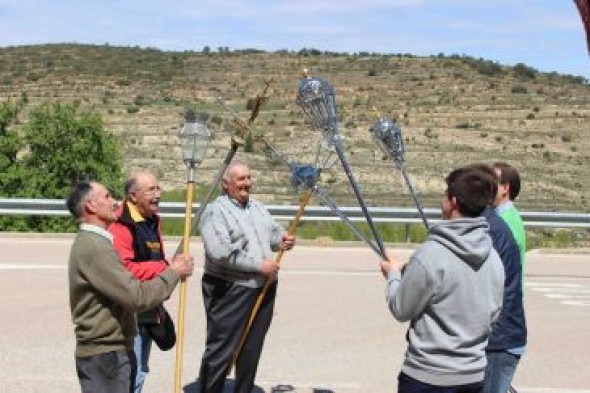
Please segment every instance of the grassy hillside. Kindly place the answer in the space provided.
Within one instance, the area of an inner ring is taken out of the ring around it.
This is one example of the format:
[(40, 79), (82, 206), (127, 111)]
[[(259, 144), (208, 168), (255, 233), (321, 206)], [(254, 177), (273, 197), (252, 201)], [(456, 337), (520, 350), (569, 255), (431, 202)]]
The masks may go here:
[[(182, 113), (187, 106), (211, 112), (210, 127), (216, 135), (207, 157), (197, 172), (198, 182), (209, 183), (229, 147), (231, 118), (214, 100), (221, 96), (246, 119), (246, 102), (261, 89), (265, 80), (273, 78), (270, 99), (257, 120), (257, 127), (277, 148), (292, 159), (311, 161), (314, 155), (310, 146), (320, 137), (305, 124), (303, 114), (294, 101), (302, 69), (307, 68), (315, 75), (328, 79), (336, 89), (347, 155), (369, 203), (376, 206), (411, 206), (411, 199), (401, 176), (371, 142), (368, 130), (375, 119), (369, 108), (374, 105), (382, 114), (398, 119), (405, 137), (407, 170), (425, 206), (436, 207), (443, 187), (443, 176), (454, 166), (477, 161), (506, 160), (520, 168), (524, 182), (519, 204), (525, 210), (590, 211), (590, 142), (588, 136), (590, 112), (590, 87), (582, 77), (542, 73), (523, 65), (508, 67), (483, 60), (460, 56), (415, 57), (410, 55), (342, 54), (315, 51), (266, 53), (253, 50), (221, 53), (173, 52), (127, 47), (72, 45), (66, 44), (0, 48), (0, 100), (26, 98), (30, 106), (43, 101), (79, 102), (102, 113), (107, 128), (120, 138), (126, 169), (145, 167), (154, 170), (168, 189), (182, 189), (186, 176), (177, 137), (183, 123)], [(285, 166), (266, 158), (256, 144), (252, 153), (240, 153), (255, 169), (256, 193), (261, 199), (278, 203), (295, 203), (297, 198), (290, 189)], [(344, 204), (355, 204), (341, 167), (335, 167), (322, 178), (336, 200)]]

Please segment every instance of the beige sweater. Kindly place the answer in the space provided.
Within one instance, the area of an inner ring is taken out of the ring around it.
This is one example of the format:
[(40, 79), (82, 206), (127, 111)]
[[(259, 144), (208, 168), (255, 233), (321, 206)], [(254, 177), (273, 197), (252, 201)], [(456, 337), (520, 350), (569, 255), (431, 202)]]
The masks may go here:
[(125, 268), (115, 252), (109, 239), (91, 231), (79, 230), (72, 246), (69, 261), (69, 275), (70, 305), (77, 343), (75, 353), (76, 357), (86, 357), (108, 352), (132, 348), (133, 337), (137, 334), (135, 313), (153, 308), (169, 297), (179, 280), (179, 276), (171, 269), (167, 269), (160, 275), (149, 281), (140, 282)]

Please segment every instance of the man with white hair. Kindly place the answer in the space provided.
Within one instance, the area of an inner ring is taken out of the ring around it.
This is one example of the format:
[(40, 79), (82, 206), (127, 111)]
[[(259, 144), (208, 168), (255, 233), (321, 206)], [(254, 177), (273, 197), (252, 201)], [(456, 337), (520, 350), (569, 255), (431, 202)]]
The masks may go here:
[(250, 197), (252, 182), (250, 170), (243, 161), (234, 160), (228, 166), (222, 179), (223, 194), (206, 208), (200, 222), (200, 227), (205, 250), (205, 263), (202, 284), (203, 299), (207, 317), (207, 339), (199, 374), (201, 393), (219, 393), (223, 391), (227, 372), (233, 354), (247, 325), (251, 310), (266, 280), (273, 281), (252, 325), (236, 363), (234, 393), (251, 393), (265, 337), (271, 323), (277, 286), (278, 263), (272, 259), (272, 253), (281, 249), (288, 250), (294, 246), (294, 238), (286, 233), (281, 226), (274, 221), (264, 206)]

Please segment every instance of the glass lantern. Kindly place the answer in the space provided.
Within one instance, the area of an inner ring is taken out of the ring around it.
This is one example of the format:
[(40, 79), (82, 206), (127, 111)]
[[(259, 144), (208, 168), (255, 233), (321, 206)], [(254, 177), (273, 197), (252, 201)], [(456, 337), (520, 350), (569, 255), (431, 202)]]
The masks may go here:
[(211, 135), (207, 125), (207, 116), (204, 114), (197, 116), (194, 111), (188, 110), (185, 115), (185, 124), (180, 134), (183, 159), (188, 166), (197, 166), (201, 163), (205, 156), (208, 145), (211, 139)]

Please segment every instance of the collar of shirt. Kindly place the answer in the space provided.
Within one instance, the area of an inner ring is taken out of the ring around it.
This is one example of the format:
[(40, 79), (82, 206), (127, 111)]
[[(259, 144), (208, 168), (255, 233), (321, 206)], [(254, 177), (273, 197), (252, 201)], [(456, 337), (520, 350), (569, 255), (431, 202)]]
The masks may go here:
[(249, 199), (245, 205), (241, 203), (235, 199), (226, 194), (225, 196), (227, 197), (230, 202), (231, 202), (236, 206), (240, 208), (246, 210), (244, 211), (248, 212), (251, 205), (251, 201)]
[(499, 214), (503, 213), (505, 211), (510, 209), (514, 207), (514, 203), (511, 201), (507, 201), (496, 207), (496, 212)]
[(94, 225), (85, 223), (81, 223), (80, 226), (80, 230), (94, 233), (105, 238), (112, 244), (113, 242), (113, 235), (104, 229)]
[(131, 218), (134, 222), (141, 222), (145, 221), (145, 219), (139, 212), (135, 204), (128, 200), (126, 202), (127, 209), (128, 207), (129, 214)]

